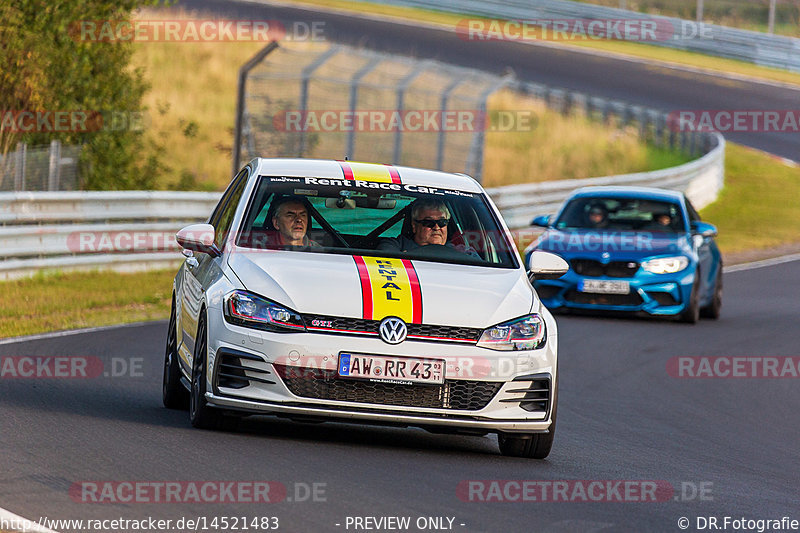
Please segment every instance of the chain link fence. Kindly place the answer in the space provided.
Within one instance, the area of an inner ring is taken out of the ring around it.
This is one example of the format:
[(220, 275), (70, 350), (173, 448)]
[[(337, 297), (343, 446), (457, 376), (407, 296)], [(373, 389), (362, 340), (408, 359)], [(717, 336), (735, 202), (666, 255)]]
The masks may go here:
[(483, 138), (487, 100), (491, 94), (511, 82), (511, 78), (500, 78), (486, 73), (428, 60), (424, 61), (338, 45), (293, 49), (272, 44), (262, 60), (245, 64), (240, 75), (240, 98), (234, 170), (254, 156), (368, 160), (456, 172), (466, 172), (479, 178), (482, 172)]
[(0, 191), (67, 191), (79, 189), (80, 184), (78, 170), (79, 158), (81, 150), (81, 146), (63, 146), (59, 141), (52, 141), (50, 145), (38, 146), (28, 146), (23, 143), (19, 143), (14, 151), (7, 153), (5, 157), (0, 156)]

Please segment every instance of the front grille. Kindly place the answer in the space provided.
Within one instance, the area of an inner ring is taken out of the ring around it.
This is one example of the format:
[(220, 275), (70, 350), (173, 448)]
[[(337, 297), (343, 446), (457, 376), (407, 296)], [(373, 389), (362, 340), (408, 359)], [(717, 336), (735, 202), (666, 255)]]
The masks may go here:
[[(302, 315), (307, 328), (311, 331), (322, 333), (378, 336), (380, 321), (364, 319), (308, 314)], [(448, 326), (424, 324), (407, 324), (407, 334), (409, 339), (415, 339), (432, 341), (451, 342), (476, 343), (482, 334), (483, 329), (452, 326)]]
[(585, 293), (573, 290), (569, 290), (564, 296), (567, 301), (579, 304), (604, 305), (625, 306), (637, 306), (641, 304), (642, 300), (638, 293), (635, 292), (627, 294), (605, 294)]
[(606, 264), (594, 260), (586, 259), (573, 259), (570, 261), (573, 271), (578, 274), (589, 277), (600, 277), (604, 276), (611, 277), (624, 278), (633, 277), (639, 268), (639, 264), (634, 261), (613, 261)]
[(516, 378), (513, 383), (514, 387), (506, 392), (516, 397), (500, 399), (501, 402), (510, 403), (519, 403), (520, 407), (528, 412), (539, 411), (547, 412), (550, 404), (550, 377), (542, 375), (533, 375)]
[(425, 408), (436, 408), (458, 410), (480, 410), (488, 404), (501, 388), (503, 382), (490, 382), (459, 380), (447, 380), (441, 385), (426, 385), (418, 384), (408, 385), (339, 378), (334, 370), (329, 370), (293, 367), (275, 364), (275, 369), (290, 391), (297, 396), (315, 399)]
[(240, 389), (249, 386), (252, 382), (256, 382), (268, 384), (275, 384), (274, 379), (268, 379), (271, 373), (267, 370), (256, 368), (249, 361), (263, 362), (262, 358), (249, 354), (233, 350), (224, 347), (217, 352), (217, 357), (216, 370), (214, 382), (215, 389), (222, 387), (236, 389)]

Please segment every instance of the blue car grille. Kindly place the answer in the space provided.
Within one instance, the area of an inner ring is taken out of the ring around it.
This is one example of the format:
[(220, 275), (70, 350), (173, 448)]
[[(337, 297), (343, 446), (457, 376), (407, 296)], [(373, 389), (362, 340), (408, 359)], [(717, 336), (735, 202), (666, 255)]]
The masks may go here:
[(573, 259), (570, 261), (573, 271), (577, 274), (589, 277), (609, 277), (626, 278), (633, 277), (639, 268), (639, 263), (634, 261), (614, 261), (607, 263), (602, 263), (596, 260), (584, 259)]

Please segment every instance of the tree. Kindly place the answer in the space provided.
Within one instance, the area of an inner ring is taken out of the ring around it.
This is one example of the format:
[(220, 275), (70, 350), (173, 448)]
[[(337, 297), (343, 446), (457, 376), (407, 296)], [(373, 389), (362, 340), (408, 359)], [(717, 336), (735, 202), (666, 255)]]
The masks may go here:
[[(143, 158), (146, 139), (137, 119), (142, 114), (141, 99), (148, 87), (140, 69), (131, 69), (130, 61), (133, 50), (130, 40), (99, 41), (81, 33), (81, 25), (89, 21), (114, 27), (131, 20), (133, 10), (140, 6), (158, 4), (157, 0), (71, 0), (67, 2), (53, 2), (46, 0), (19, 0), (0, 4), (0, 132), (0, 155), (4, 156), (20, 142), (43, 144), (55, 139), (67, 144), (83, 144), (80, 165), (85, 189), (117, 189), (150, 188), (161, 165), (157, 149), (147, 151), (153, 155)], [(56, 125), (56, 116), (66, 119), (63, 124)]]

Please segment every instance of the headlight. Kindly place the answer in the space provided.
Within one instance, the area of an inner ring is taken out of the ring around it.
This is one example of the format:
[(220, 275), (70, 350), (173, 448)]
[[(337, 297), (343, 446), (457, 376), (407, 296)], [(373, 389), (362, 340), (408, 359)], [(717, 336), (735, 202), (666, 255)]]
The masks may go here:
[(645, 271), (656, 274), (663, 274), (679, 272), (687, 267), (689, 263), (688, 257), (682, 256), (675, 256), (673, 257), (664, 257), (651, 259), (643, 262), (641, 265)]
[(542, 347), (546, 341), (546, 330), (544, 320), (537, 314), (533, 314), (499, 324), (485, 330), (476, 345), (495, 350), (511, 351), (516, 350), (528, 350)]
[(285, 307), (245, 291), (236, 290), (225, 297), (224, 307), (224, 314), (226, 321), (233, 324), (248, 327), (270, 331), (286, 332), (291, 331), (305, 331), (305, 326), (302, 317), (297, 313)]

